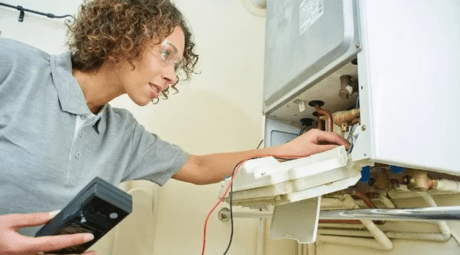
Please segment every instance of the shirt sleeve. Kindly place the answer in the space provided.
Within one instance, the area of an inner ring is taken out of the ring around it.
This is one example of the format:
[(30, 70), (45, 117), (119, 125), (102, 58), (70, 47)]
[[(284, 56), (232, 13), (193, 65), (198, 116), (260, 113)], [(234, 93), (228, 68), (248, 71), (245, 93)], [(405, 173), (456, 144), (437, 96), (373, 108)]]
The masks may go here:
[(131, 146), (132, 153), (132, 160), (125, 173), (124, 179), (123, 181), (131, 179), (143, 179), (150, 180), (160, 185), (162, 185), (173, 176), (176, 172), (182, 168), (189, 158), (190, 155), (184, 151), (178, 146), (167, 142), (161, 139), (158, 135), (150, 133), (141, 125), (137, 121), (133, 121), (135, 126), (133, 130)]

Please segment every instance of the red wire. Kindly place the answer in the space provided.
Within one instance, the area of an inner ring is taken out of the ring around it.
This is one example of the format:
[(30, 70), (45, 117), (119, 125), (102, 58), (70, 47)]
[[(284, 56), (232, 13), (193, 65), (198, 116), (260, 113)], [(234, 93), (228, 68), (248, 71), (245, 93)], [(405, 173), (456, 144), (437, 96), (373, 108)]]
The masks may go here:
[[(223, 194), (221, 198), (219, 200), (212, 208), (208, 214), (205, 220), (204, 226), (203, 243), (201, 255), (204, 255), (206, 246), (206, 242), (207, 226), (208, 221), (213, 212), (224, 199), (230, 188), (234, 180), (234, 179), (238, 172), (242, 164), (249, 160), (254, 158), (248, 158), (239, 162), (236, 166), (236, 168), (234, 174), (233, 174), (231, 179), (227, 185), (226, 189)], [(286, 159), (293, 159), (298, 158), (305, 157), (307, 156), (301, 156), (295, 155), (297, 156), (288, 155), (290, 156), (282, 156), (264, 155), (266, 156), (261, 155), (263, 156), (259, 156), (256, 158), (272, 156), (274, 157)]]
[(247, 158), (239, 163), (238, 164), (234, 174), (233, 175), (231, 179), (227, 185), (226, 189), (223, 194), (221, 198), (219, 200), (212, 208), (208, 214), (205, 220), (204, 228), (204, 232), (203, 241), (202, 251), (201, 255), (204, 255), (206, 246), (206, 242), (207, 226), (208, 221), (213, 212), (217, 207), (224, 199), (230, 188), (238, 171), (242, 164), (248, 160)]

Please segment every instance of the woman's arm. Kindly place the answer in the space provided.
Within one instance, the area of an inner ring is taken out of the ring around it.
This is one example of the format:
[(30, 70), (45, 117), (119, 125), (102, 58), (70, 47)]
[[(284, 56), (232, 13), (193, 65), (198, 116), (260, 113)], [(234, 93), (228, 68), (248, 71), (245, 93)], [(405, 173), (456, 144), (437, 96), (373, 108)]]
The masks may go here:
[(254, 150), (230, 153), (222, 153), (199, 156), (192, 155), (182, 169), (172, 177), (175, 179), (200, 185), (214, 183), (218, 182), (231, 175), (234, 168), (237, 163), (245, 159), (268, 156), (287, 157), (304, 157), (329, 150), (341, 145), (349, 149), (349, 143), (338, 134), (319, 130), (313, 129), (308, 132), (285, 144), (278, 146)]

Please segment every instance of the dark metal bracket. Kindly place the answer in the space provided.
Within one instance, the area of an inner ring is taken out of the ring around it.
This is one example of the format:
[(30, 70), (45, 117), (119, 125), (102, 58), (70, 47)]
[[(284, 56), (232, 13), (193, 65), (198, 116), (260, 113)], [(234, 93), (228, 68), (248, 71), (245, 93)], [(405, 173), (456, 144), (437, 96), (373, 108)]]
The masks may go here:
[(30, 12), (36, 14), (45, 16), (49, 18), (64, 18), (68, 17), (73, 18), (73, 16), (69, 14), (59, 16), (49, 13), (45, 13), (29, 9), (23, 8), (21, 5), (15, 6), (3, 3), (0, 2), (0, 6), (4, 6), (10, 8), (17, 9), (19, 12), (19, 16), (18, 21), (23, 23), (25, 12)]
[(23, 22), (25, 13), (23, 7), (21, 6), (17, 6), (17, 10), (18, 9), (20, 13), (18, 21), (21, 22)]

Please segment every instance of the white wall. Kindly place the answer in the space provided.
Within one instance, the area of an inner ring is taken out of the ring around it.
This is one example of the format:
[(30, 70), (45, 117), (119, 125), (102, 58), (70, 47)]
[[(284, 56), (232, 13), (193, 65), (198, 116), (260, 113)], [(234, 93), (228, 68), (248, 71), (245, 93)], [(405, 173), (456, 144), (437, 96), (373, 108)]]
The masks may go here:
[[(245, 9), (239, 0), (176, 0), (177, 5), (188, 19), (194, 33), (200, 60), (198, 69), (201, 74), (193, 76), (191, 82), (186, 82), (178, 86), (180, 93), (154, 106), (138, 107), (125, 96), (115, 99), (112, 105), (129, 109), (147, 129), (160, 135), (163, 139), (177, 144), (192, 154), (204, 154), (208, 153), (252, 149), (259, 145), (261, 133), (264, 33), (265, 19), (251, 14)], [(154, 250), (154, 254), (197, 254), (201, 251), (204, 218), (217, 200), (220, 185), (198, 186), (182, 183), (172, 180), (161, 188), (159, 203), (158, 222)], [(62, 20), (53, 20), (26, 12), (24, 22), (18, 22), (19, 11), (0, 6), (0, 26), (1, 36), (16, 39), (38, 47), (50, 53), (62, 52), (65, 33), (65, 27)], [(256, 219), (236, 219), (233, 245), (228, 254), (255, 254)], [(57, 15), (76, 13), (81, 0), (49, 0), (45, 1), (1, 0), (2, 2)], [(215, 214), (211, 217), (208, 227), (207, 254), (221, 254), (225, 249), (229, 238), (230, 224), (220, 222)], [(277, 242), (269, 241), (268, 246), (272, 248), (277, 247)], [(106, 254), (109, 249), (101, 249), (99, 254)], [(295, 252), (280, 248), (288, 254)]]
[[(38, 15), (27, 12), (25, 14), (23, 23), (18, 21), (19, 15), (19, 11), (15, 9), (0, 6), (0, 25), (1, 37), (12, 38), (32, 45), (52, 54), (58, 53), (64, 50), (64, 41), (66, 32), (66, 28), (64, 24), (65, 19), (51, 19)], [(21, 6), (24, 8), (57, 15), (71, 14), (72, 15), (76, 13), (80, 4), (81, 0), (72, 0), (68, 1), (56, 0), (37, 1), (19, 0), (1, 0), (1, 2), (7, 4), (15, 6)]]

